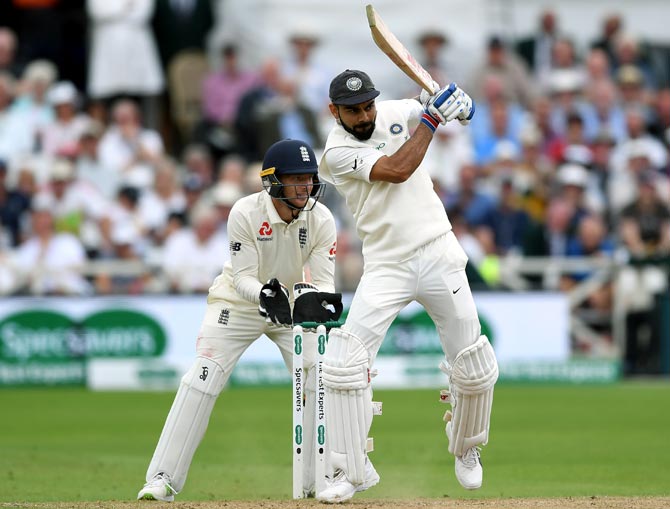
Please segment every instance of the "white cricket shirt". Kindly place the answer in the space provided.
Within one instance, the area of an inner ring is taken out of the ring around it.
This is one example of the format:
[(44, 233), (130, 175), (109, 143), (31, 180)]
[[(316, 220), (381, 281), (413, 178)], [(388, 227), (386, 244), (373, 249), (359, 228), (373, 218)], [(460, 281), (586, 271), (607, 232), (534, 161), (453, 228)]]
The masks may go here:
[(222, 273), (215, 280), (209, 290), (208, 301), (221, 300), (240, 306), (254, 307), (258, 304), (261, 288), (269, 279), (276, 278), (287, 287), (292, 300), (293, 283), (305, 281), (304, 266), (308, 265), (312, 283), (325, 292), (334, 292), (334, 276), (336, 245), (336, 229), (334, 219), (328, 208), (319, 203), (309, 211), (302, 211), (296, 219), (288, 224), (280, 218), (268, 193), (261, 191), (238, 200), (233, 207), (229, 216), (227, 228), (230, 245), (230, 261), (225, 263)]
[(435, 192), (428, 172), (420, 166), (406, 182), (396, 184), (378, 181), (370, 182), (370, 171), (379, 158), (392, 155), (409, 139), (411, 131), (418, 126), (423, 109), (418, 101), (411, 99), (384, 101), (377, 103), (376, 127), (371, 138), (365, 141), (360, 141), (337, 124), (329, 134), (319, 168), (319, 176), (332, 184), (344, 198), (355, 219), (358, 234), (363, 243), (363, 254), (366, 261), (399, 261), (407, 259), (420, 247), (450, 231), (451, 225), (441, 201)]

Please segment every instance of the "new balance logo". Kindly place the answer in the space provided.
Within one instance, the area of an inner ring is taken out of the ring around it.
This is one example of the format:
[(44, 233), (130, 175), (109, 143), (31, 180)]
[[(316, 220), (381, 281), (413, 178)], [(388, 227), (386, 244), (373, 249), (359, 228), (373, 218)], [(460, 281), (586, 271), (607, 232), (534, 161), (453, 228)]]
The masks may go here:
[(230, 241), (229, 248), (230, 246), (230, 250), (232, 253), (239, 252), (241, 249), (241, 244), (240, 242), (236, 242)]

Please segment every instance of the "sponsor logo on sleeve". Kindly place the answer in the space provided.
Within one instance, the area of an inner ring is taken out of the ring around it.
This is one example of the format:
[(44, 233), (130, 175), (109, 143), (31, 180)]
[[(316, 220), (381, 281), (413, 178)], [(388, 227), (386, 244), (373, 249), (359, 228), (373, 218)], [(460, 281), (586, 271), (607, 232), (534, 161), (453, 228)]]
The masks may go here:
[(229, 250), (230, 248), (231, 255), (235, 256), (237, 252), (241, 251), (241, 244), (240, 242), (230, 241), (229, 246)]

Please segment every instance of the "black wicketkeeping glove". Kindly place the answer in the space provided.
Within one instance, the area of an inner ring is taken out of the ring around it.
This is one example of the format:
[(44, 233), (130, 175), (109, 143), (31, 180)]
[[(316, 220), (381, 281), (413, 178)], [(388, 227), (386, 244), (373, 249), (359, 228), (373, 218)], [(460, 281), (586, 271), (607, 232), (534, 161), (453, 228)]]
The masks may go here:
[(315, 291), (300, 294), (295, 300), (293, 312), (293, 323), (311, 322), (324, 323), (330, 321), (337, 321), (341, 316), (343, 309), (341, 293), (331, 293)]
[(283, 325), (290, 326), (292, 323), (291, 310), (289, 304), (288, 291), (276, 278), (272, 278), (267, 284), (263, 285), (260, 294), (259, 314), (265, 318), (267, 322), (273, 323), (276, 325)]

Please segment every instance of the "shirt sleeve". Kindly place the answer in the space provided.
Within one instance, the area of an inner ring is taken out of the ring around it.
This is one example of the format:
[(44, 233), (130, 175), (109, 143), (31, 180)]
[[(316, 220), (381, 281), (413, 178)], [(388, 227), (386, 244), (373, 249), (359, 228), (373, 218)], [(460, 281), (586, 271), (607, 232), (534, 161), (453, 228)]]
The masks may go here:
[(328, 167), (333, 178), (337, 182), (342, 180), (351, 178), (363, 180), (369, 183), (371, 170), (374, 165), (384, 154), (372, 147), (336, 147), (327, 151), (325, 156)]
[(336, 228), (334, 219), (329, 210), (324, 207), (326, 214), (325, 220), (316, 228), (317, 232), (313, 248), (310, 254), (308, 261), (312, 282), (321, 291), (334, 293), (335, 287), (334, 283), (335, 269), (336, 243)]
[(241, 211), (233, 207), (228, 220), (228, 231), (233, 280), (234, 287), (240, 296), (253, 303), (259, 303), (259, 296), (263, 284), (258, 280), (259, 268), (259, 254), (253, 237), (247, 227), (246, 219)]

